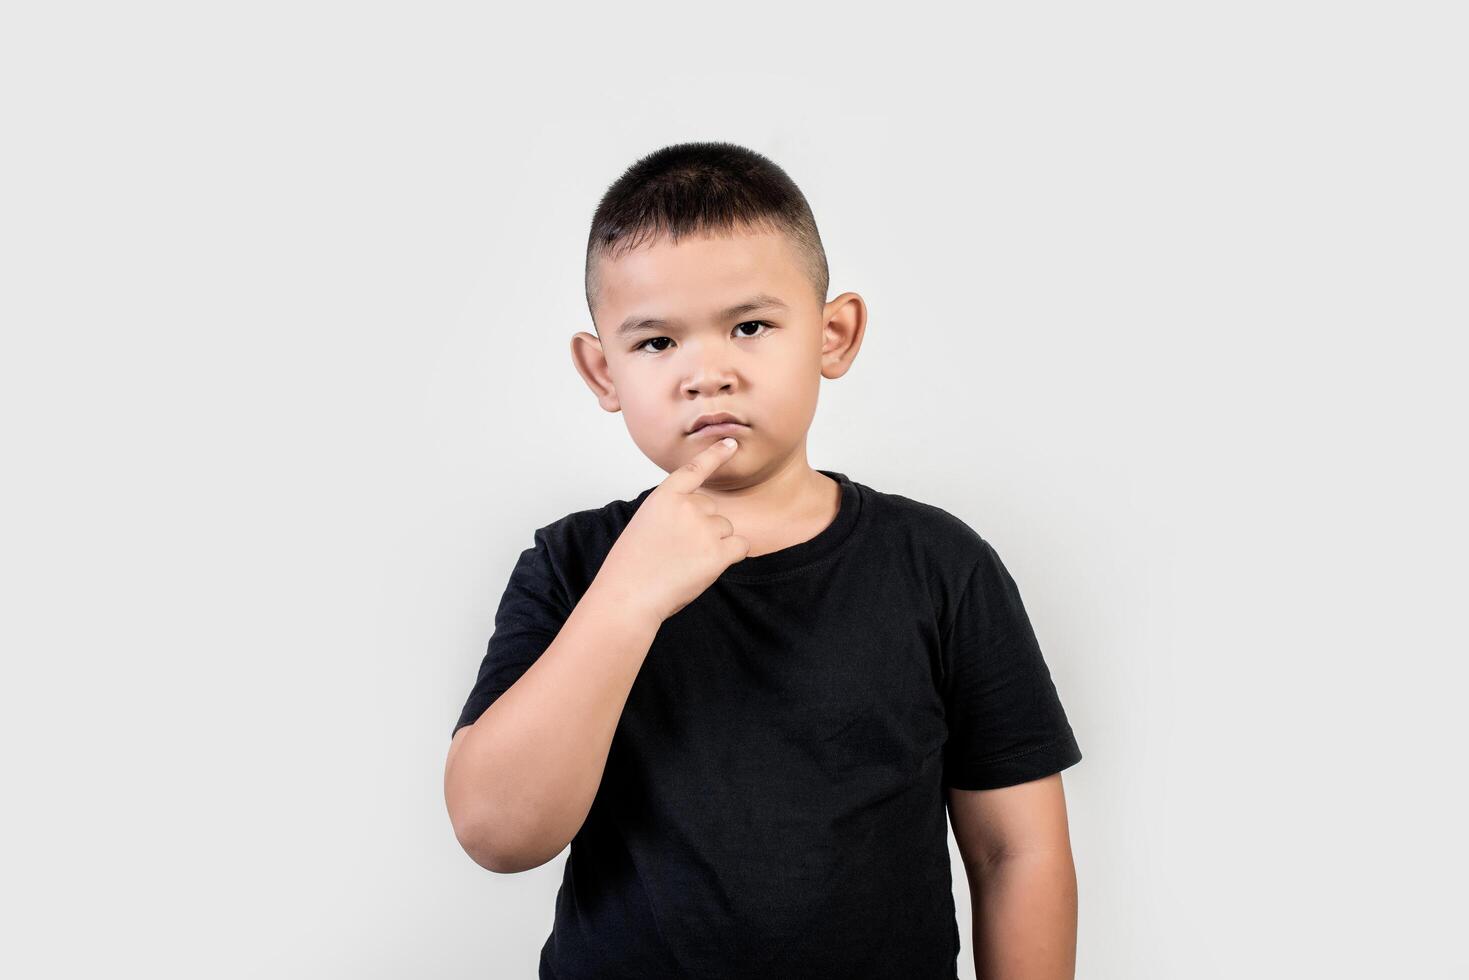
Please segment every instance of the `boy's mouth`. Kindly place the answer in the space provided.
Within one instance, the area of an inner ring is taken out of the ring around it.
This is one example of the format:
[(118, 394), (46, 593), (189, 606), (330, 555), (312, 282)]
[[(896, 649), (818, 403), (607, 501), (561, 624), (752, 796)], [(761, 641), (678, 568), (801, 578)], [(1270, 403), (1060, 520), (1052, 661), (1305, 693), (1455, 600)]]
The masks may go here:
[(721, 436), (737, 435), (745, 431), (748, 427), (742, 424), (726, 422), (709, 424), (700, 427), (689, 434), (690, 436), (695, 435)]
[(700, 415), (688, 429), (687, 434), (696, 434), (708, 430), (711, 434), (717, 429), (725, 432), (738, 430), (746, 427), (735, 415), (725, 412)]

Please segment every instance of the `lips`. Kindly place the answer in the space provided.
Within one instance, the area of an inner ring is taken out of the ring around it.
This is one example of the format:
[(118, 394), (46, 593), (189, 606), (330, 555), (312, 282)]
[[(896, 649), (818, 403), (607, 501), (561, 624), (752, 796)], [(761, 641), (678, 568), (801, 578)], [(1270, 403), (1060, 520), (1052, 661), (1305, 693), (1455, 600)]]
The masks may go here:
[(715, 423), (703, 426), (689, 435), (700, 435), (708, 437), (742, 436), (748, 426), (738, 423)]
[(695, 419), (687, 434), (695, 434), (708, 426), (717, 426), (723, 429), (731, 429), (745, 424), (736, 416), (726, 412), (702, 415)]

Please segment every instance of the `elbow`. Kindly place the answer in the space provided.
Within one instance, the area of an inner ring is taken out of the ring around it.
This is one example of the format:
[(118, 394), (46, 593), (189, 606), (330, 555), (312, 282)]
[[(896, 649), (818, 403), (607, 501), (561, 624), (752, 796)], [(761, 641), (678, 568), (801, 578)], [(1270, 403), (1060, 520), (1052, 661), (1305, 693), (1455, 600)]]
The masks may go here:
[(492, 828), (481, 823), (455, 821), (454, 826), (455, 836), (462, 849), (480, 867), (498, 874), (514, 874), (534, 869), (548, 862), (561, 852), (559, 848), (555, 853), (544, 854), (528, 848), (512, 846), (498, 839)]
[(455, 818), (452, 822), (455, 837), (463, 851), (480, 867), (499, 874), (510, 874), (524, 869), (511, 852), (495, 840), (494, 836), (483, 822)]
[[(545, 808), (527, 803), (520, 794), (506, 790), (502, 783), (481, 777), (476, 781), (468, 759), (451, 754), (445, 777), (445, 801), (455, 837), (463, 850), (479, 866), (499, 874), (513, 874), (533, 869), (550, 861), (565, 849), (569, 840), (547, 817)], [(493, 768), (481, 763), (480, 772)]]
[(518, 856), (510, 826), (495, 807), (488, 802), (484, 791), (465, 782), (464, 767), (456, 764), (451, 753), (445, 780), (445, 801), (454, 836), (463, 851), (479, 866), (495, 873), (507, 874), (527, 869), (528, 865)]

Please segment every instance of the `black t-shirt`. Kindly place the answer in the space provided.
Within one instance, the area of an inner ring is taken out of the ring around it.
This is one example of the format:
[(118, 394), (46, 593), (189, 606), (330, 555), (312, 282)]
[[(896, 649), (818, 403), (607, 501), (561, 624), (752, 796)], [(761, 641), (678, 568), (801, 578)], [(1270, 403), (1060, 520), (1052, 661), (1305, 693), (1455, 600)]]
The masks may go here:
[[(541, 951), (541, 980), (774, 977), (940, 980), (956, 977), (960, 939), (952, 893), (944, 786), (985, 790), (1037, 779), (1073, 765), (1082, 757), (1014, 582), (993, 548), (960, 519), (939, 508), (821, 471), (841, 485), (841, 504), (834, 522), (808, 541), (731, 564), (708, 589), (661, 625), (620, 715), (598, 793), (565, 861), (552, 932)], [(485, 659), (454, 731), (474, 721), (550, 644), (651, 486), (634, 498), (571, 514), (534, 532), (534, 544), (520, 555), (500, 604)]]

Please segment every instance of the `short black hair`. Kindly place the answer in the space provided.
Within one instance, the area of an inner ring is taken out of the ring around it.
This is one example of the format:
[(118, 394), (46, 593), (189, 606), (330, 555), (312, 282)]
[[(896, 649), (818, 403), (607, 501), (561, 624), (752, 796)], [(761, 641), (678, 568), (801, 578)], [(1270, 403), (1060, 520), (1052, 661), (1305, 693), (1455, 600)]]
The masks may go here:
[(812, 213), (804, 194), (780, 166), (756, 151), (729, 142), (688, 142), (666, 146), (636, 160), (605, 192), (595, 212), (588, 240), (585, 270), (585, 290), (589, 313), (598, 287), (595, 272), (600, 257), (617, 258), (664, 234), (676, 243), (681, 236), (732, 233), (742, 230), (767, 230), (785, 233), (803, 259), (818, 300), (824, 304), (830, 280), (825, 251)]

